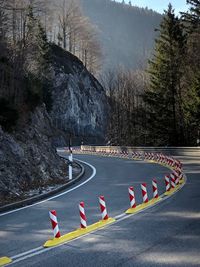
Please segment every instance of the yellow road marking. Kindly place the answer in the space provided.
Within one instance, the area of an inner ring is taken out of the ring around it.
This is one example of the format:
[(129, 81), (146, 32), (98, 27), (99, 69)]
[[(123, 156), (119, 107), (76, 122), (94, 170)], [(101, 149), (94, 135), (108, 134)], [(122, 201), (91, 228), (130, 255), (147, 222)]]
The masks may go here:
[(171, 189), (170, 190), (170, 191), (164, 193), (164, 195), (170, 195), (174, 193), (180, 188), (180, 184), (178, 184), (175, 188)]
[(116, 221), (114, 218), (109, 218), (106, 220), (102, 220), (98, 222), (88, 226), (87, 228), (83, 229), (81, 229), (81, 228), (74, 231), (66, 234), (62, 236), (59, 238), (54, 238), (47, 241), (45, 243), (43, 246), (46, 247), (51, 247), (56, 246), (58, 245), (66, 242), (76, 238), (80, 236), (82, 236), (93, 231), (97, 229), (103, 228), (103, 227)]
[(160, 196), (159, 198), (153, 199), (152, 199), (146, 203), (143, 203), (139, 205), (134, 208), (130, 208), (126, 211), (124, 212), (127, 214), (132, 214), (141, 210), (145, 209), (147, 207), (152, 205), (157, 202), (161, 200)]
[(3, 266), (7, 264), (12, 262), (12, 259), (8, 257), (0, 257), (0, 266)]

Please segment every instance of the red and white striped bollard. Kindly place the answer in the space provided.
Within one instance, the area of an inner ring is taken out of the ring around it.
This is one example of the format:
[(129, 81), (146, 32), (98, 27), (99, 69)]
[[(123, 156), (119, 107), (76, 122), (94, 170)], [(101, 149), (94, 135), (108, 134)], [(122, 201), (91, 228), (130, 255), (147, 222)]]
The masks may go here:
[(176, 185), (175, 182), (175, 178), (174, 174), (170, 174), (171, 186), (172, 189), (174, 189)]
[(171, 188), (170, 183), (170, 179), (168, 175), (166, 176), (165, 177), (166, 191), (167, 192), (169, 192)]
[(173, 174), (175, 178), (175, 184), (178, 185), (179, 183), (179, 176), (177, 172), (175, 171), (177, 170), (173, 170)]
[(136, 206), (136, 204), (134, 192), (134, 188), (133, 187), (129, 187), (128, 189), (130, 201), (130, 206), (131, 208), (135, 208)]
[(158, 194), (158, 189), (157, 182), (154, 178), (152, 181), (153, 193), (153, 198), (158, 198), (159, 197)]
[(100, 196), (99, 199), (100, 208), (102, 217), (102, 220), (107, 220), (109, 218), (108, 215), (106, 207), (105, 199), (104, 196)]
[(53, 230), (54, 238), (59, 238), (61, 236), (58, 225), (57, 217), (56, 212), (55, 210), (51, 210), (50, 212), (49, 210), (49, 214)]
[(147, 188), (146, 183), (142, 183), (141, 186), (143, 199), (143, 203), (147, 203), (148, 201)]
[(86, 219), (87, 220), (86, 218), (84, 206), (84, 202), (80, 202), (79, 206), (80, 220), (80, 226), (83, 230), (84, 229), (88, 226), (87, 225)]

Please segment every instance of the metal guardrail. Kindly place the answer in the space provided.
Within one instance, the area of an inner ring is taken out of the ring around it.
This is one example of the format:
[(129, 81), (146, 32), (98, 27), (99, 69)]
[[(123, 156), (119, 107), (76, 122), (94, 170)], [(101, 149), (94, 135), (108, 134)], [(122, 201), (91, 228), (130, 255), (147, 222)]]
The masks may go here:
[(90, 146), (82, 145), (81, 148), (82, 151), (100, 152), (104, 151), (108, 153), (111, 152), (117, 151), (118, 152), (131, 152), (135, 151), (140, 152), (162, 153), (166, 155), (179, 156), (189, 156), (200, 157), (200, 147), (143, 147), (115, 146)]

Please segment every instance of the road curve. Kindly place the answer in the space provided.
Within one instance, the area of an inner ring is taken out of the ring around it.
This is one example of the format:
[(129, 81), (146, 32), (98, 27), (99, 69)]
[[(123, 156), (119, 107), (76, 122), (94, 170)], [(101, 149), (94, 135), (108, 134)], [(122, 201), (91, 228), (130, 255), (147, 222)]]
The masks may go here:
[[(169, 170), (159, 165), (129, 160), (83, 155), (79, 157), (96, 167), (97, 173), (95, 177), (86, 184), (67, 194), (19, 212), (0, 217), (1, 239), (0, 244), (1, 254), (16, 258), (12, 266), (120, 266), (199, 266), (200, 260), (200, 240), (199, 189), (200, 181), (197, 176), (200, 171), (198, 163), (189, 162), (185, 165), (188, 182), (180, 192), (156, 206), (136, 215), (120, 220), (107, 228), (88, 235), (56, 248), (45, 251), (39, 247), (52, 235), (49, 223), (48, 210), (56, 209), (58, 214), (60, 227), (62, 234), (76, 229), (79, 225), (79, 220), (77, 204), (81, 201), (85, 201), (88, 224), (98, 221), (100, 217), (97, 197), (102, 194), (106, 197), (109, 215), (114, 217), (123, 213), (129, 206), (127, 191), (128, 186), (133, 185), (136, 190), (136, 202), (141, 203), (140, 183), (146, 181), (149, 185), (148, 189), (151, 193), (151, 181), (154, 176), (158, 179), (160, 192), (164, 191), (163, 177)], [(19, 258), (17, 263), (17, 255), (33, 248), (37, 249), (29, 254)], [(91, 175), (91, 170), (86, 167), (86, 176)]]

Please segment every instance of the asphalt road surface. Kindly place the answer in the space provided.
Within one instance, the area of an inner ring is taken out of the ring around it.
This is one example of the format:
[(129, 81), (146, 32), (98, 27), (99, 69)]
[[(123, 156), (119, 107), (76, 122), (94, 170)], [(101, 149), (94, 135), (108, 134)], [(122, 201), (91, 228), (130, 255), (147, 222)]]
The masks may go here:
[[(200, 266), (200, 167), (198, 158), (182, 158), (185, 173), (187, 177), (187, 183), (179, 192), (156, 205), (133, 216), (124, 216), (124, 211), (129, 208), (128, 187), (134, 185), (137, 204), (142, 202), (140, 183), (147, 182), (149, 198), (152, 197), (151, 179), (156, 177), (160, 194), (165, 191), (164, 174), (170, 173), (168, 169), (159, 165), (140, 161), (84, 155), (80, 155), (76, 158), (92, 164), (93, 168), (83, 165), (86, 169), (85, 175), (81, 181), (67, 190), (65, 194), (33, 206), (7, 214), (0, 214), (0, 256), (7, 256), (13, 258), (13, 263), (9, 266), (50, 266), (96, 266), (181, 266)], [(117, 218), (116, 223), (95, 232), (79, 238), (56, 248), (46, 249), (42, 247), (43, 243), (53, 236), (49, 220), (48, 211), (56, 208), (61, 235), (79, 228), (79, 216), (78, 205), (80, 201), (84, 201), (88, 225), (101, 220), (98, 201), (99, 195), (105, 195), (109, 216)]]

